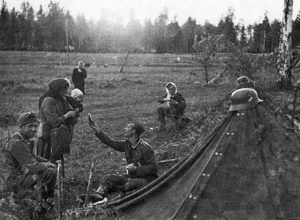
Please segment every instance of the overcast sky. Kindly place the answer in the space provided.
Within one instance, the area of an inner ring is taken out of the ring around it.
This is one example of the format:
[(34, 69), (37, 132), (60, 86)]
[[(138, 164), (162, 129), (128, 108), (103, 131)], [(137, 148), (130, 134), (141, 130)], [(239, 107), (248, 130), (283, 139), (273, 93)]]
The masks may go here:
[[(87, 20), (91, 20), (98, 21), (102, 16), (126, 23), (128, 20), (130, 10), (133, 9), (135, 13), (135, 18), (139, 20), (143, 23), (145, 19), (150, 18), (153, 22), (163, 10), (164, 8), (168, 9), (169, 20), (173, 20), (176, 15), (178, 23), (181, 25), (186, 21), (189, 16), (196, 19), (197, 23), (203, 24), (207, 20), (216, 25), (217, 25), (221, 17), (227, 14), (228, 8), (231, 7), (234, 9), (235, 19), (235, 23), (241, 22), (247, 25), (262, 21), (262, 20), (266, 11), (271, 22), (275, 19), (282, 20), (284, 0), (57, 0), (52, 2), (59, 2), (59, 5), (66, 10), (69, 10), (74, 18), (79, 14), (83, 14)], [(47, 10), (47, 6), (50, 0), (27, 0), (34, 8), (35, 12), (39, 9), (39, 5), (43, 6), (44, 10)], [(6, 0), (9, 11), (14, 7), (20, 12), (20, 5), (25, 0)], [(294, 0), (293, 17), (295, 19), (300, 10), (300, 0)]]

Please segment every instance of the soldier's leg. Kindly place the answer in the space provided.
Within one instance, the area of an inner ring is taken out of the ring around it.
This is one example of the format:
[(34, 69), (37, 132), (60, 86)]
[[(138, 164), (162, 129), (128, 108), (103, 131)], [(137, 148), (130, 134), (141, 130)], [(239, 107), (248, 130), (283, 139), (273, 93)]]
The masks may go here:
[(56, 169), (51, 167), (48, 167), (47, 169), (42, 172), (39, 176), (39, 181), (41, 182), (42, 188), (42, 194), (43, 198), (47, 198), (51, 197), (52, 198), (54, 197), (55, 185), (57, 176), (56, 171)]
[(125, 176), (117, 175), (113, 175), (112, 174), (104, 176), (97, 190), (97, 192), (101, 194), (102, 195), (106, 196), (106, 195), (111, 193), (120, 191), (124, 192), (125, 190), (125, 185), (127, 181), (127, 177)]
[(25, 177), (20, 184), (20, 187), (23, 189), (33, 189), (34, 185), (37, 184), (38, 180), (38, 176), (36, 175), (26, 175)]
[(149, 181), (147, 179), (143, 178), (131, 178), (133, 179), (128, 179), (127, 183), (125, 185), (125, 190), (126, 192), (137, 189), (141, 188), (146, 185), (147, 185)]

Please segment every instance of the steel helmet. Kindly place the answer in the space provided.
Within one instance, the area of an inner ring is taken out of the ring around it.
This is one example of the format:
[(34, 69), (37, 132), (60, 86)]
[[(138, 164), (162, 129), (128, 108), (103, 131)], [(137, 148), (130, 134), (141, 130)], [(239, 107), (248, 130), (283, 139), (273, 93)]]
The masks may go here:
[(255, 88), (255, 81), (250, 80), (247, 76), (240, 76), (237, 80), (237, 88)]
[(255, 108), (255, 107), (258, 103), (264, 101), (260, 99), (259, 98), (256, 90), (251, 88), (242, 88), (237, 90), (236, 90), (232, 93), (230, 98), (231, 102), (231, 107), (230, 105), (229, 111), (236, 111), (246, 109)]
[(239, 85), (243, 84), (250, 83), (250, 81), (248, 77), (246, 76), (240, 76), (237, 80), (237, 84)]

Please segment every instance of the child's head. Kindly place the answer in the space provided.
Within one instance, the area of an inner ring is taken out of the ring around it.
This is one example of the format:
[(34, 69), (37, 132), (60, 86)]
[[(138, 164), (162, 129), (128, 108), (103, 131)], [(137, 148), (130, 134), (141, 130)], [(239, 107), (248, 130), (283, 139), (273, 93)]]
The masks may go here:
[(71, 97), (73, 97), (76, 101), (81, 102), (83, 101), (83, 94), (81, 90), (77, 89), (73, 89), (71, 92)]

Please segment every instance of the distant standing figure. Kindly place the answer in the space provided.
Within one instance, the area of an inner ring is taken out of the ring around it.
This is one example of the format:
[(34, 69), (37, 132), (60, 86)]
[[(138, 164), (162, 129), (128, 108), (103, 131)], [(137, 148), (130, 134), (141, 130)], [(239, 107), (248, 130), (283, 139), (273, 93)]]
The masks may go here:
[(186, 107), (186, 103), (185, 100), (181, 94), (177, 92), (177, 88), (175, 84), (176, 83), (170, 82), (166, 84), (166, 94), (158, 98), (158, 102), (161, 103), (166, 103), (167, 107), (159, 107), (157, 110), (158, 115), (158, 119), (160, 122), (160, 126), (159, 130), (161, 131), (165, 130), (165, 123), (166, 125), (165, 117), (167, 117), (175, 120), (177, 124), (179, 118), (183, 115)]
[(83, 67), (83, 62), (79, 60), (78, 65), (76, 68), (74, 68), (72, 76), (72, 81), (74, 85), (74, 88), (77, 88), (83, 92), (84, 95), (85, 93), (85, 88), (84, 90), (85, 85), (85, 81), (84, 81), (87, 76), (87, 72), (86, 71)]

